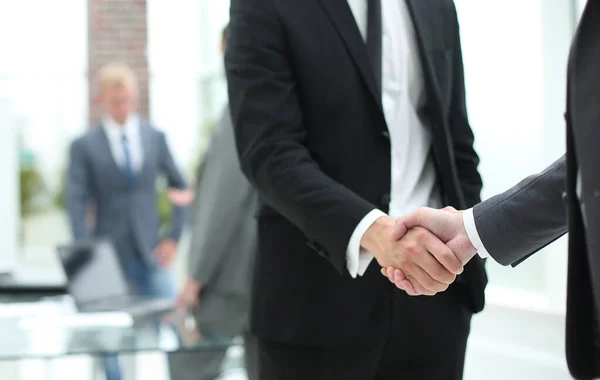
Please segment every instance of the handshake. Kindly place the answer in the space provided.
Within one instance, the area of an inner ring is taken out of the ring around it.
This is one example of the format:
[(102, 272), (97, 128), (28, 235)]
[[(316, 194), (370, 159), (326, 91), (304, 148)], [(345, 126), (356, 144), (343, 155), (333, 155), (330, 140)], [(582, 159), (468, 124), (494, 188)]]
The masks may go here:
[(434, 295), (445, 290), (456, 280), (456, 276), (462, 273), (464, 265), (478, 252), (469, 239), (463, 223), (463, 212), (450, 207), (439, 210), (428, 208), (421, 208), (394, 221), (386, 217), (379, 218), (362, 237), (361, 246), (372, 254), (382, 268), (380, 272), (399, 288), (413, 296), (422, 295)]

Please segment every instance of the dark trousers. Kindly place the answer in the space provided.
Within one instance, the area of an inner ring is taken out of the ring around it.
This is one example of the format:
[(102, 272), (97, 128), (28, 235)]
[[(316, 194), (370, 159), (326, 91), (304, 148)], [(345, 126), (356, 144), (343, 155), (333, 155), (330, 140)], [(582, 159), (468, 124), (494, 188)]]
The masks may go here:
[(329, 347), (302, 346), (259, 339), (259, 380), (446, 380), (462, 380), (466, 347), (472, 313), (468, 308), (468, 296), (465, 284), (455, 284), (447, 291), (432, 297), (411, 297), (396, 289), (390, 290), (390, 294), (382, 298), (375, 308), (368, 324), (347, 343)]

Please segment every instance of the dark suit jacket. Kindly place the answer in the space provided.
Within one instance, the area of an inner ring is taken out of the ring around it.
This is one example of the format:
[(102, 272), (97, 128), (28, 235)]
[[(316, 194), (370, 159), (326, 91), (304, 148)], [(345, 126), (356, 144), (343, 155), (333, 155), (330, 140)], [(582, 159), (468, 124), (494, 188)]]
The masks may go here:
[[(152, 251), (160, 240), (159, 231), (160, 223), (157, 208), (157, 179), (160, 174), (165, 174), (170, 187), (182, 189), (187, 186), (172, 158), (163, 133), (142, 122), (140, 132), (144, 154), (144, 162), (141, 170), (136, 176), (136, 184), (130, 184), (123, 171), (114, 160), (106, 134), (100, 126), (91, 129), (72, 143), (70, 150), (67, 185), (67, 208), (74, 238), (80, 240), (93, 237), (110, 239), (121, 259), (127, 261), (135, 260), (137, 253), (144, 260), (152, 261)], [(174, 207), (171, 231), (167, 235), (175, 240), (179, 239), (184, 222), (184, 208)], [(90, 232), (86, 227), (85, 220), (90, 202), (95, 206), (95, 226)]]
[[(334, 344), (353, 337), (367, 322), (375, 303), (391, 290), (375, 262), (359, 279), (352, 279), (346, 269), (346, 248), (354, 229), (364, 216), (375, 208), (388, 212), (390, 197), (390, 141), (379, 95), (364, 43), (346, 0), (232, 0), (226, 64), (230, 104), (242, 168), (263, 201), (259, 214), (259, 239), (253, 297), (252, 327), (261, 336), (275, 340), (309, 344)], [(449, 0), (407, 0), (416, 29), (428, 100), (420, 113), (433, 135), (433, 150), (438, 177), (446, 204), (462, 207), (478, 203), (482, 182), (477, 170), (478, 158), (473, 148), (473, 136), (467, 118), (459, 31), (454, 3)], [(474, 261), (463, 274), (470, 287), (470, 305), (473, 311), (482, 310), (486, 277), (482, 262)]]
[[(209, 149), (203, 161), (199, 172), (191, 226), (192, 235), (190, 249), (188, 270), (190, 276), (203, 285), (203, 296), (207, 296), (211, 293), (229, 297), (234, 296), (247, 300), (250, 292), (250, 280), (256, 247), (257, 231), (255, 217), (258, 199), (256, 193), (241, 171), (237, 154), (231, 118), (227, 107), (212, 137)], [(226, 314), (228, 310), (223, 310), (221, 314)]]
[[(600, 362), (596, 316), (600, 303), (600, 173), (597, 166), (600, 162), (600, 1), (589, 0), (571, 49), (568, 74), (567, 133), (567, 154), (543, 172), (527, 179), (508, 191), (490, 199), (474, 208), (476, 226), (483, 243), (494, 259), (505, 265), (515, 265), (565, 233), (568, 226), (569, 236), (568, 294), (567, 299), (567, 340), (566, 345), (567, 359), (571, 373), (577, 378), (588, 379), (600, 377)], [(585, 206), (583, 213), (577, 192), (577, 170), (581, 170), (582, 187), (581, 198)]]

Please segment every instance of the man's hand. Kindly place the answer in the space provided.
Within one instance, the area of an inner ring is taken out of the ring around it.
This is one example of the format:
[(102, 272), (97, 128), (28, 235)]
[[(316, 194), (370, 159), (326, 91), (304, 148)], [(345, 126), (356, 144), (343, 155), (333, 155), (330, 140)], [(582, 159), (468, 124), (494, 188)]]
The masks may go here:
[(199, 298), (200, 292), (202, 288), (202, 284), (187, 276), (182, 289), (178, 295), (177, 300), (177, 306), (181, 308), (190, 309), (195, 308), (199, 306)]
[(175, 206), (180, 207), (185, 207), (190, 205), (194, 200), (195, 195), (193, 190), (183, 190), (172, 188), (170, 188), (167, 193), (169, 201)]
[(403, 230), (402, 239), (394, 239), (392, 231), (394, 224), (393, 220), (387, 217), (382, 217), (377, 220), (365, 233), (361, 241), (361, 246), (372, 254), (383, 268), (390, 267), (400, 269), (409, 278), (413, 280), (415, 292), (425, 295), (434, 295), (439, 292), (447, 289), (449, 285), (456, 279), (456, 275), (462, 273), (463, 267), (461, 263), (450, 249), (432, 233), (423, 228), (414, 228), (407, 232)]
[(154, 255), (157, 261), (161, 267), (166, 268), (170, 267), (176, 255), (177, 251), (177, 242), (171, 239), (165, 239), (160, 242), (154, 250)]
[[(465, 265), (476, 253), (476, 249), (472, 244), (468, 236), (464, 227), (462, 211), (458, 211), (451, 207), (448, 207), (442, 210), (437, 210), (429, 208), (422, 208), (404, 216), (398, 219), (395, 224), (392, 233), (392, 239), (400, 239), (413, 228), (420, 226), (425, 228), (437, 236), (455, 254), (461, 265)], [(412, 295), (424, 294), (420, 291), (421, 285), (415, 282), (419, 281), (411, 278), (404, 272), (402, 268), (388, 268), (383, 268), (381, 273), (385, 275), (400, 288)]]

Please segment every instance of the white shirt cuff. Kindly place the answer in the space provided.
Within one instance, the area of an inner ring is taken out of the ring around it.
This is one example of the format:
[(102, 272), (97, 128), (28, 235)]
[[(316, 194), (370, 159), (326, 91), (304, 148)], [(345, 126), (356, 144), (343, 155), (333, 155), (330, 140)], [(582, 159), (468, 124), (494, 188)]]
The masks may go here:
[(475, 222), (472, 208), (463, 211), (463, 223), (468, 237), (471, 243), (477, 250), (478, 255), (482, 258), (487, 258), (491, 256), (485, 247), (478, 233)]
[(366, 271), (373, 258), (373, 255), (360, 247), (360, 243), (364, 234), (377, 219), (388, 216), (385, 213), (377, 209), (374, 209), (365, 216), (359, 223), (355, 229), (351, 237), (347, 247), (346, 256), (347, 270), (354, 279), (358, 276), (362, 276)]

